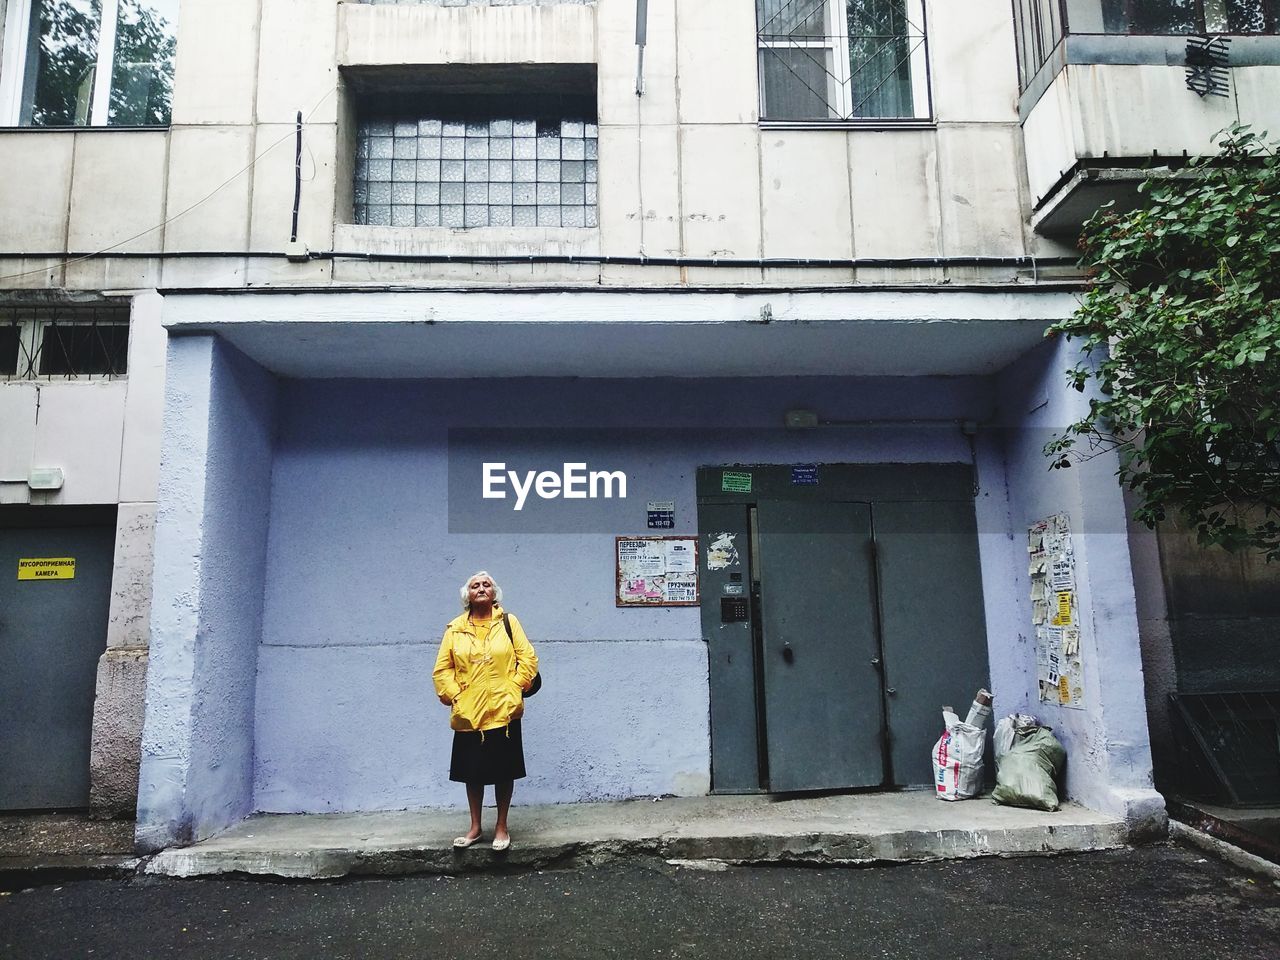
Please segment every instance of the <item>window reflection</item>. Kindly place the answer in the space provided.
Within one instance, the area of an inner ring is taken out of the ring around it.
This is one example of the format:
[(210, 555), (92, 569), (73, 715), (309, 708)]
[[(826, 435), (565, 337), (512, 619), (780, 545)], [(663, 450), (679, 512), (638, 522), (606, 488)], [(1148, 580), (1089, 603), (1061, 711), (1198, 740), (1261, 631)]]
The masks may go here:
[(24, 93), (19, 123), (36, 126), (103, 125), (166, 125), (170, 120), (178, 0), (33, 0), (26, 59)]

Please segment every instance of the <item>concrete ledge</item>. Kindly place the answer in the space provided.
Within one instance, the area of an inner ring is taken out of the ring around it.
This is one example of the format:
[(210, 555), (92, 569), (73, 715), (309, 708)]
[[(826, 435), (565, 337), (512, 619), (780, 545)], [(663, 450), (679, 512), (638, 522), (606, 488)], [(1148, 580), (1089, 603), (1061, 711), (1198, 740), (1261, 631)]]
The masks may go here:
[(514, 844), (508, 852), (496, 855), (486, 843), (455, 851), (450, 839), (465, 826), (465, 813), (439, 810), (337, 815), (257, 815), (207, 841), (158, 854), (145, 865), (145, 873), (177, 877), (193, 877), (232, 873), (327, 880), (348, 875), (466, 872), (593, 865), (620, 859), (654, 857), (671, 860), (752, 863), (865, 864), (995, 856), (1033, 855), (1117, 848), (1127, 843), (1125, 823), (1071, 804), (1054, 814), (998, 806), (985, 799), (946, 804), (923, 792), (782, 800), (766, 797), (710, 797), (515, 808), (510, 818)]

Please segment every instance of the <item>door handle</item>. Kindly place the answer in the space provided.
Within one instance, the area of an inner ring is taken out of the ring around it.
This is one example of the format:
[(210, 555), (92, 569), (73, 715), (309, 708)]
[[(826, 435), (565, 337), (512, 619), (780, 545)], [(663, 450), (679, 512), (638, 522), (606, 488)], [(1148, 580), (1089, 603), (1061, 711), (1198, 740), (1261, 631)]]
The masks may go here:
[(887, 695), (892, 696), (896, 696), (896, 688), (892, 687), (888, 687), (886, 690)]
[(794, 663), (794, 652), (789, 643), (785, 643), (781, 652), (783, 660), (788, 664)]
[(881, 659), (878, 657), (874, 657), (870, 659), (870, 663), (872, 666), (879, 667), (881, 664)]

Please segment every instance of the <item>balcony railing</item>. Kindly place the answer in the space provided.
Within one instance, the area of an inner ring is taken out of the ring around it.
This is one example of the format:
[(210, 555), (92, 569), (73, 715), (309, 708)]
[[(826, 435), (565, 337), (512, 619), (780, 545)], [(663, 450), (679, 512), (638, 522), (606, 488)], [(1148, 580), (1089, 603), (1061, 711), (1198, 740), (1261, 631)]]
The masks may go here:
[(1071, 35), (1183, 36), (1188, 35), (1274, 35), (1280, 18), (1280, 0), (1014, 0), (1020, 83), (1020, 88), (1025, 90), (1065, 37)]

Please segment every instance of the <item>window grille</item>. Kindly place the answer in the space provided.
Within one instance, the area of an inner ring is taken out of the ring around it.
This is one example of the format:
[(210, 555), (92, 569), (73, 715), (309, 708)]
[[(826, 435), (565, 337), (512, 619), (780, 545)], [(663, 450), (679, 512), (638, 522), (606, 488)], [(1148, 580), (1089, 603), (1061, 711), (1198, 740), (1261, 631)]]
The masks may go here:
[(358, 224), (401, 226), (441, 226), (459, 228), (505, 226), (597, 227), (598, 129), (593, 119), (474, 118), (470, 120), (402, 117), (365, 119), (358, 128), (353, 217)]
[(926, 120), (931, 117), (923, 4), (920, 0), (757, 0), (757, 12), (761, 115), (764, 120), (818, 121), (889, 120)]
[(117, 379), (126, 376), (129, 332), (129, 309), (127, 305), (73, 306), (56, 307), (11, 305), (0, 307), (0, 379), (9, 380)]
[(1207, 795), (1231, 805), (1272, 805), (1280, 803), (1280, 689), (1241, 692), (1181, 693), (1169, 696), (1182, 757), (1183, 790), (1193, 795)]

